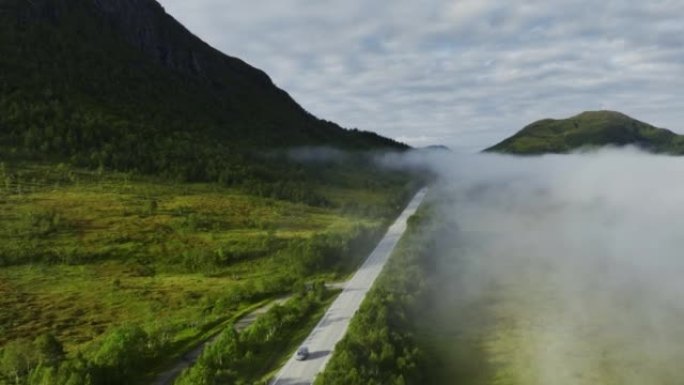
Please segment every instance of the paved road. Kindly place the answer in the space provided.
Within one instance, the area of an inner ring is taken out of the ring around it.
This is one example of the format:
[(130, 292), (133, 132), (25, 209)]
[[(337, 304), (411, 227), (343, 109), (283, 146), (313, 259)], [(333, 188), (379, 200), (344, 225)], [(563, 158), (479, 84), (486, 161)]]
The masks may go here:
[(323, 370), (328, 361), (337, 342), (343, 337), (354, 314), (360, 306), (366, 294), (373, 284), (405, 230), (408, 217), (412, 216), (425, 197), (426, 191), (425, 189), (418, 192), (404, 211), (390, 228), (385, 236), (352, 278), (345, 286), (342, 292), (329, 308), (319, 323), (302, 344), (309, 348), (310, 356), (306, 361), (297, 361), (291, 357), (270, 385), (307, 385), (312, 384), (316, 375)]

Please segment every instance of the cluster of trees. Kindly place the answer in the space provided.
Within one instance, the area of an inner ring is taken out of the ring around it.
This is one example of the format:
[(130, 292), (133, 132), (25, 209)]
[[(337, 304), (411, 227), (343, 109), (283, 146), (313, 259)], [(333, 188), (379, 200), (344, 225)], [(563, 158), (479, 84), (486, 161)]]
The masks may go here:
[[(46, 101), (18, 97), (4, 98), (0, 90), (0, 161), (38, 161), (58, 164), (63, 162), (75, 167), (96, 170), (109, 170), (159, 176), (170, 180), (182, 182), (211, 182), (240, 189), (254, 195), (320, 206), (330, 206), (331, 202), (316, 190), (323, 185), (341, 186), (352, 185), (358, 188), (402, 188), (409, 179), (400, 173), (380, 169), (367, 154), (357, 153), (344, 163), (324, 164), (316, 162), (299, 162), (283, 153), (278, 154), (232, 140), (218, 140), (198, 130), (188, 130), (176, 122), (118, 115), (113, 112), (91, 109), (61, 99)], [(8, 185), (16, 182), (12, 176), (3, 172), (2, 184)]]
[(147, 332), (138, 326), (129, 325), (116, 328), (102, 338), (85, 352), (78, 353), (68, 359), (61, 343), (51, 334), (40, 335), (35, 341), (21, 340), (14, 340), (5, 345), (0, 352), (0, 384), (15, 385), (114, 385), (133, 382), (167, 347), (170, 342), (163, 331), (153, 333)]
[[(230, 85), (241, 89), (226, 92), (211, 85), (235, 76), (228, 67), (219, 79), (201, 79), (171, 70), (129, 45), (119, 32), (102, 27), (107, 24), (97, 20), (101, 15), (78, 5), (56, 12), (68, 21), (53, 23), (27, 18), (19, 22), (9, 13), (0, 13), (0, 156), (6, 159), (67, 163), (96, 170), (111, 170), (157, 175), (178, 181), (213, 182), (242, 188), (253, 194), (317, 205), (330, 203), (311, 188), (322, 181), (338, 185), (348, 180), (350, 174), (364, 174), (368, 180), (378, 179), (367, 170), (378, 169), (368, 160), (365, 166), (351, 168), (341, 163), (321, 165), (316, 162), (297, 162), (275, 149), (303, 146), (328, 146), (355, 151), (381, 149), (402, 151), (406, 146), (370, 133), (342, 129), (332, 123), (319, 120), (304, 111), (276, 88), (251, 85), (243, 73)], [(205, 46), (192, 47), (202, 52)]]
[(285, 262), (281, 272), (295, 280), (304, 278), (312, 274), (326, 271), (333, 272), (347, 272), (353, 269), (372, 249), (382, 235), (384, 227), (359, 224), (344, 232), (335, 232), (319, 233), (307, 238), (282, 239), (277, 237), (272, 233), (262, 240), (250, 243), (233, 243), (213, 249), (204, 249), (191, 245), (175, 244), (168, 247), (174, 250), (173, 256), (165, 258), (165, 263), (178, 265), (186, 271), (206, 273), (210, 275), (238, 261), (253, 259), (267, 255), (273, 255)]
[(205, 349), (196, 364), (182, 374), (174, 384), (177, 385), (253, 384), (276, 365), (278, 359), (291, 345), (293, 336), (301, 330), (312, 314), (321, 309), (327, 294), (324, 285), (319, 283), (313, 286), (307, 291), (296, 296), (283, 305), (276, 305), (247, 329), (240, 333), (231, 328), (226, 329), (219, 338)]
[[(291, 267), (301, 275), (324, 269), (347, 269), (353, 266), (359, 256), (367, 252), (380, 235), (378, 226), (360, 225), (343, 232), (319, 234), (310, 238), (285, 239), (277, 237), (272, 224), (266, 220), (262, 223), (255, 219), (235, 222), (213, 213), (194, 212), (190, 209), (179, 209), (168, 212), (161, 212), (155, 196), (137, 200), (132, 208), (125, 208), (124, 216), (135, 213), (140, 216), (166, 215), (170, 212), (175, 219), (167, 224), (159, 225), (153, 234), (141, 233), (132, 237), (121, 231), (108, 232), (105, 241), (109, 246), (82, 248), (78, 242), (56, 244), (53, 240), (66, 234), (72, 235), (79, 231), (79, 219), (57, 207), (29, 206), (29, 210), (24, 209), (7, 212), (6, 226), (0, 228), (0, 236), (7, 241), (0, 243), (0, 266), (5, 266), (31, 263), (66, 264), (90, 263), (110, 259), (128, 260), (143, 257), (154, 263), (161, 262), (165, 265), (184, 271), (212, 274), (236, 262), (277, 254), (291, 257)], [(192, 243), (185, 233), (216, 232), (233, 229), (237, 226), (266, 230), (268, 236), (251, 238), (219, 244)], [(382, 205), (378, 205), (370, 218), (388, 218), (402, 206), (411, 190), (405, 185)], [(68, 172), (46, 174), (44, 188), (50, 188), (55, 183), (62, 183)], [(12, 173), (19, 182), (31, 185), (26, 179), (42, 176), (21, 172)], [(155, 258), (162, 250), (163, 260)], [(170, 254), (163, 250), (174, 250)]]
[[(0, 385), (118, 385), (136, 382), (174, 348), (174, 329), (182, 325), (161, 324), (147, 329), (133, 323), (114, 328), (80, 351), (67, 355), (61, 342), (52, 334), (41, 335), (36, 340), (18, 339), (10, 341), (0, 349)], [(222, 336), (207, 349), (201, 365), (191, 373), (184, 384), (194, 384), (195, 376), (209, 376), (208, 368), (221, 368), (221, 379), (235, 378), (233, 373), (236, 369), (240, 378), (262, 375), (264, 368), (274, 363), (278, 359), (290, 337), (304, 319), (320, 308), (329, 295), (322, 282), (307, 286), (298, 284), (299, 294), (285, 305), (274, 307), (238, 337), (231, 327), (227, 327)], [(251, 303), (273, 295), (293, 286), (293, 281), (276, 277), (260, 282), (249, 281), (215, 298), (203, 299), (206, 311), (199, 319), (186, 321), (200, 330), (226, 315), (226, 311), (234, 311), (242, 304)], [(226, 356), (235, 342), (241, 350), (233, 358)]]
[(65, 356), (64, 348), (60, 342), (51, 332), (38, 336), (34, 341), (26, 340), (14, 340), (5, 345), (0, 352), (0, 374), (6, 383), (22, 384), (27, 374), (37, 367), (54, 367), (59, 365)]
[(293, 240), (288, 246), (279, 252), (289, 255), (289, 269), (295, 276), (304, 277), (317, 272), (326, 271), (333, 271), (344, 272), (352, 270), (372, 249), (382, 235), (383, 228), (363, 225), (357, 225), (350, 231), (346, 233), (325, 233), (317, 234), (310, 238)]
[(400, 385), (425, 383), (427, 378), (425, 356), (412, 333), (414, 322), (420, 322), (415, 311), (425, 298), (428, 288), (427, 280), (432, 253), (431, 248), (432, 230), (429, 215), (424, 210), (410, 219), (407, 234), (402, 240), (375, 286), (367, 296), (359, 311), (354, 318), (346, 335), (337, 345), (334, 354), (325, 371), (317, 378), (316, 385)]
[(0, 98), (0, 111), (9, 111), (0, 115), (0, 125), (6, 128), (0, 132), (0, 146), (5, 154), (13, 154), (21, 160), (53, 162), (67, 162), (74, 166), (98, 170), (111, 170), (156, 175), (172, 180), (184, 182), (215, 182), (223, 185), (243, 188), (252, 194), (318, 205), (329, 203), (311, 190), (311, 184), (300, 171), (300, 167), (287, 159), (274, 160), (263, 157), (238, 144), (213, 140), (202, 133), (189, 131), (160, 122), (140, 120), (97, 110), (86, 110), (81, 106), (67, 106), (69, 101), (54, 100), (43, 106), (40, 100), (16, 100), (2, 104)]

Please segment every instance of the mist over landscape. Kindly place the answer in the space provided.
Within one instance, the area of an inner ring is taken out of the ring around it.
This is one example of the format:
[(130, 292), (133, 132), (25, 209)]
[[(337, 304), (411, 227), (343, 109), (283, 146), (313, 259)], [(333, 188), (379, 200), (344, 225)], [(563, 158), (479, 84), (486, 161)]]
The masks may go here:
[(684, 339), (684, 144), (682, 94), (684, 1), (637, 2), (446, 0), (419, 2), (268, 0), (258, 2), (202, 0), (0, 0), (0, 385), (683, 385)]
[(611, 149), (588, 153), (519, 158), (496, 155), (455, 155), (447, 153), (426, 156), (417, 163), (428, 163), (441, 179), (432, 190), (432, 203), (447, 228), (437, 241), (439, 257), (433, 280), (433, 303), (427, 312), (422, 332), (434, 343), (451, 383), (485, 384), (681, 384), (679, 364), (684, 358), (684, 307), (680, 300), (684, 292), (682, 280), (684, 239), (681, 234), (684, 223), (684, 159), (651, 155), (632, 149)]

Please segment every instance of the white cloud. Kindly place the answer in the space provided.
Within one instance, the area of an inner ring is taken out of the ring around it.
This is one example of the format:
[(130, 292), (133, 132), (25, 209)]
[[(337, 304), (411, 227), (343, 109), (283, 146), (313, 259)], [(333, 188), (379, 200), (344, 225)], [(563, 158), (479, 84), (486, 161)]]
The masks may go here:
[(585, 0), (518, 0), (507, 2), (488, 0), (434, 0), (422, 2), (398, 0), (389, 4), (369, 1), (257, 0), (249, 2), (233, 0), (160, 0), (167, 10), (195, 33), (229, 55), (237, 56), (268, 72), (274, 80), (312, 113), (346, 126), (374, 130), (395, 138), (430, 138), (447, 145), (472, 148), (487, 147), (530, 122), (545, 117), (561, 117), (605, 105), (657, 125), (684, 132), (684, 109), (680, 91), (684, 86), (684, 46), (680, 43), (684, 30), (684, 2), (665, 0), (646, 2), (611, 0), (600, 2)]
[(514, 157), (488, 154), (458, 155), (442, 152), (384, 156), (388, 164), (431, 166), (441, 178), (430, 188), (431, 210), (443, 225), (429, 233), (436, 236), (429, 247), (434, 257), (431, 281), (437, 295), (423, 313), (431, 335), (442, 338), (442, 347), (458, 346), (458, 354), (444, 354), (457, 372), (463, 356), (467, 367), (480, 367), (486, 376), (506, 384), (542, 385), (647, 384), (681, 384), (681, 363), (684, 358), (683, 279), (684, 177), (684, 158), (648, 155), (632, 149), (613, 149), (590, 153), (536, 157)]

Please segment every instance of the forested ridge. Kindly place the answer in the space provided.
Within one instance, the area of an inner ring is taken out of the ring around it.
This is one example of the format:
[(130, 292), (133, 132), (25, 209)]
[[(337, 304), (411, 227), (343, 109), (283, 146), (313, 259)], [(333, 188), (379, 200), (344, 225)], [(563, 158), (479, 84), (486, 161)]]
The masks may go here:
[(676, 155), (684, 155), (684, 137), (666, 129), (656, 127), (615, 111), (603, 110), (599, 111), (587, 111), (566, 119), (544, 119), (530, 124), (512, 136), (484, 151), (524, 155), (536, 155), (548, 153), (566, 153), (583, 149), (591, 149), (607, 146), (633, 146), (648, 152)]
[[(254, 192), (279, 189), (271, 185), (278, 180), (305, 183), (323, 176), (308, 172), (306, 165), (293, 162), (278, 149), (296, 147), (334, 147), (354, 152), (370, 150), (404, 150), (406, 146), (372, 133), (345, 129), (312, 116), (272, 83), (268, 76), (238, 59), (227, 56), (211, 48), (182, 27), (153, 0), (99, 2), (91, 0), (37, 0), (31, 2), (17, 1), (5, 3), (0, 18), (0, 155), (4, 161), (67, 162), (73, 166), (159, 175), (181, 181), (206, 181), (250, 188)], [(338, 168), (327, 169), (328, 180), (344, 179)]]

